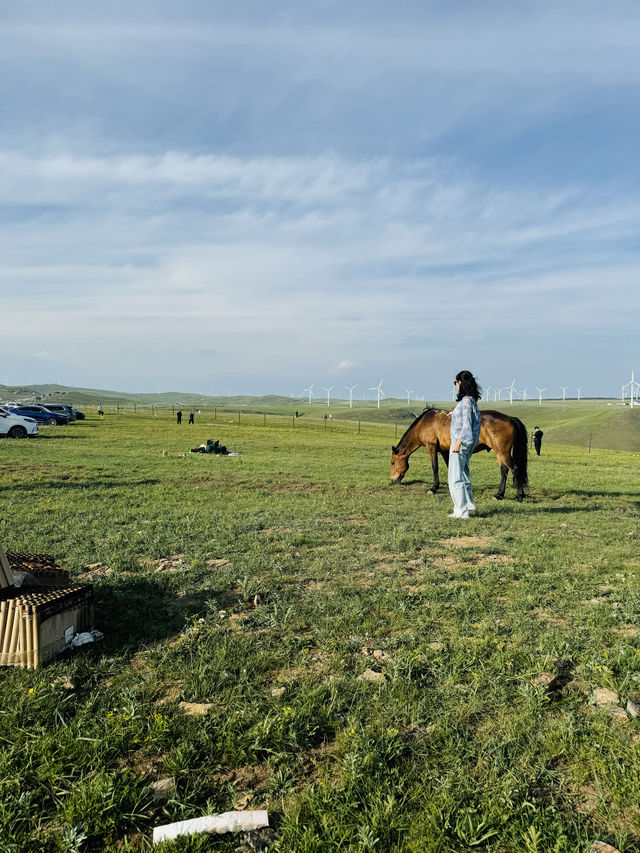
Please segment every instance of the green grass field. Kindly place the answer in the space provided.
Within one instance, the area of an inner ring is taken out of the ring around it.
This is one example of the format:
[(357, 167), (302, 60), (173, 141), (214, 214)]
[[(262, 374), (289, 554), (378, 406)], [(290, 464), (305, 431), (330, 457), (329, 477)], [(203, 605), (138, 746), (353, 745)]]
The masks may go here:
[[(427, 495), (432, 473), (425, 454), (414, 454), (404, 486), (387, 484), (396, 416), (385, 426), (336, 420), (327, 426), (310, 412), (299, 422), (246, 414), (176, 426), (170, 416), (115, 415), (42, 430), (36, 441), (0, 441), (0, 540), (8, 550), (53, 553), (77, 580), (96, 584), (96, 626), (106, 634), (102, 642), (33, 672), (5, 668), (0, 680), (0, 834), (3, 851), (141, 850), (149, 848), (154, 825), (240, 808), (269, 808), (272, 851), (588, 851), (596, 838), (627, 852), (640, 849), (640, 722), (622, 711), (629, 699), (640, 701), (639, 453), (602, 449), (603, 444), (639, 450), (637, 412), (586, 403), (513, 406), (530, 430), (539, 422), (545, 432), (542, 457), (530, 456), (530, 497), (523, 503), (492, 500), (499, 478), (494, 455), (480, 454), (470, 463), (479, 517), (452, 522), (448, 494)], [(165, 852), (252, 849), (250, 838), (196, 836), (156, 848)], [(241, 457), (176, 456), (210, 437), (241, 453)], [(599, 706), (598, 687), (616, 691), (617, 705)], [(168, 797), (154, 797), (154, 783), (169, 777)], [(190, 716), (181, 701), (210, 707)], [(585, 440), (600, 430), (589, 454)]]

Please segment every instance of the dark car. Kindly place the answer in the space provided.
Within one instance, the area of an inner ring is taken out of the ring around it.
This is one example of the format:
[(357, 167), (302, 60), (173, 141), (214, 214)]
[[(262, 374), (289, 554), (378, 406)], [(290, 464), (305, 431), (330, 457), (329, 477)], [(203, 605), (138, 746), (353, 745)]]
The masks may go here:
[(63, 415), (67, 417), (69, 421), (76, 421), (76, 416), (72, 407), (64, 404), (47, 403), (45, 407), (50, 411)]
[(85, 420), (85, 413), (82, 412), (75, 408), (73, 408), (73, 411), (77, 420)]
[(11, 412), (20, 416), (32, 418), (39, 423), (50, 425), (64, 425), (68, 423), (68, 417), (59, 413), (51, 411), (44, 406), (36, 405), (23, 405), (11, 408)]

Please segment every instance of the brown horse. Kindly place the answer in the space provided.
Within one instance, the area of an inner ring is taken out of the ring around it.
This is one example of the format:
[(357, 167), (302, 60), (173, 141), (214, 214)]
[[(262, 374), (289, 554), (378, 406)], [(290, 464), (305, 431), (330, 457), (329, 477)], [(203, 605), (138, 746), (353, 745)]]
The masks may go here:
[[(524, 488), (528, 485), (527, 466), (528, 438), (526, 428), (520, 420), (497, 411), (482, 411), (479, 441), (473, 452), (494, 450), (500, 467), (501, 479), (496, 498), (501, 500), (504, 496), (508, 472), (512, 471), (514, 484), (517, 490), (517, 499), (520, 503), (524, 496)], [(439, 489), (438, 462), (439, 452), (448, 466), (450, 443), (450, 412), (429, 408), (418, 416), (404, 434), (397, 446), (392, 447), (391, 483), (400, 483), (409, 467), (408, 457), (422, 445), (426, 448), (431, 458), (434, 481), (430, 491), (435, 492)]]

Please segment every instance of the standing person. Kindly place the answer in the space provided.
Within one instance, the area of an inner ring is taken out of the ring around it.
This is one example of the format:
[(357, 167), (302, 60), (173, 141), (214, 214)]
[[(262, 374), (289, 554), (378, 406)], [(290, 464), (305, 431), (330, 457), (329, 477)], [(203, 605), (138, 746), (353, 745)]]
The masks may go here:
[(533, 434), (533, 442), (534, 446), (537, 456), (540, 456), (541, 445), (543, 433), (539, 426), (535, 426)]
[(177, 424), (180, 425), (182, 420), (182, 411), (180, 410), (179, 409), (176, 415), (177, 420)]
[(457, 374), (454, 384), (457, 390), (457, 405), (450, 415), (451, 420), (450, 431), (451, 444), (448, 467), (448, 484), (454, 507), (449, 517), (454, 518), (469, 518), (469, 512), (476, 509), (473, 499), (469, 467), (469, 461), (479, 438), (481, 423), (477, 402), (481, 396), (481, 390), (471, 372), (464, 370)]
[(192, 412), (190, 412), (189, 417), (188, 424), (194, 424), (194, 413)]

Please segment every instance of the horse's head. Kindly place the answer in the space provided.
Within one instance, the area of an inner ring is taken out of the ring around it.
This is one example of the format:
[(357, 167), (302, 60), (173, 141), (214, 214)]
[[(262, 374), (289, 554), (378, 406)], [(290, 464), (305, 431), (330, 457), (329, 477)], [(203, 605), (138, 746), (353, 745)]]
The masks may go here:
[(398, 452), (398, 447), (392, 447), (391, 471), (390, 478), (390, 482), (393, 484), (399, 484), (404, 476), (409, 467), (408, 456)]

